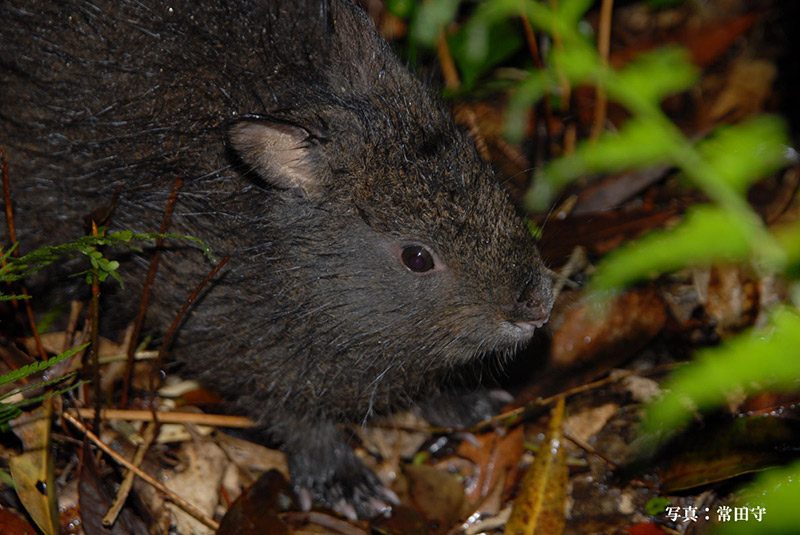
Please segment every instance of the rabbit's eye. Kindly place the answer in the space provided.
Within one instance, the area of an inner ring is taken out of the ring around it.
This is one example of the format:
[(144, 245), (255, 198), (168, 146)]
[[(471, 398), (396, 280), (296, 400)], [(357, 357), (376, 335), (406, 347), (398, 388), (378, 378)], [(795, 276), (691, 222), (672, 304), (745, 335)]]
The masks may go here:
[(403, 263), (411, 272), (422, 273), (429, 271), (434, 268), (434, 261), (431, 254), (425, 247), (418, 245), (411, 245), (405, 247), (402, 251), (401, 255)]

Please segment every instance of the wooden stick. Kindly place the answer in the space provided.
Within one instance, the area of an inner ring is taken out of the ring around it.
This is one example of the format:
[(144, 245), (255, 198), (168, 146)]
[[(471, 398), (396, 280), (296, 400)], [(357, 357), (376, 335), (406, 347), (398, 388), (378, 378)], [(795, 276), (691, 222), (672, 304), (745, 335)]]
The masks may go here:
[[(604, 65), (607, 65), (610, 51), (610, 39), (613, 5), (613, 0), (603, 0), (601, 7), (601, 15), (598, 34), (598, 52), (602, 59)], [(604, 129), (607, 111), (607, 97), (605, 89), (600, 81), (596, 88), (596, 97), (594, 118), (591, 130), (590, 139), (595, 140), (600, 137)]]
[[(188, 423), (211, 426), (238, 428), (249, 428), (255, 425), (253, 421), (246, 417), (226, 415), (182, 412), (157, 412), (158, 423)], [(106, 420), (118, 419), (122, 420), (150, 422), (154, 420), (152, 411), (144, 410), (102, 409), (101, 414), (101, 419)], [(95, 410), (88, 407), (69, 411), (73, 415), (78, 414), (81, 418), (90, 419), (94, 418)]]
[[(135, 475), (133, 471), (127, 471), (111, 506), (102, 520), (104, 526), (108, 527), (112, 527), (119, 515), (132, 487)], [(142, 462), (145, 455), (156, 438), (156, 429), (158, 425), (156, 422), (149, 422), (143, 433), (144, 439), (144, 443), (139, 446), (134, 456), (133, 463), (138, 467)]]
[[(16, 234), (12, 204), (11, 200), (10, 179), (7, 163), (7, 155), (4, 147), (0, 145), (0, 168), (2, 175), (2, 182), (9, 241), (12, 245), (18, 241)], [(27, 289), (20, 280), (20, 286), (21, 294), (24, 296), (23, 303), (40, 358), (44, 361), (48, 358), (43, 346), (36, 324)], [(19, 244), (12, 254), (16, 257), (21, 256)], [(12, 304), (16, 310), (17, 305), (17, 301), (12, 299)]]
[[(139, 312), (134, 323), (132, 341), (128, 346), (127, 359), (123, 382), (123, 390), (121, 404), (122, 408), (127, 408), (129, 391), (131, 384), (135, 362), (135, 353), (148, 305), (151, 291), (157, 271), (163, 246), (164, 239), (160, 236), (155, 242), (155, 251), (151, 259), (141, 296)], [(160, 234), (166, 234), (178, 197), (178, 193), (183, 183), (183, 176), (178, 176), (174, 182), (172, 190), (167, 203), (159, 231)]]
[(436, 43), (437, 54), (444, 79), (446, 88), (451, 89), (458, 89), (461, 84), (453, 57), (446, 40), (445, 28), (441, 28), (437, 36)]
[(171, 326), (159, 350), (155, 366), (151, 369), (150, 380), (150, 384), (151, 396), (154, 396), (157, 387), (154, 375), (158, 370), (162, 369), (165, 355), (175, 336), (178, 328), (185, 313), (195, 300), (205, 286), (230, 259), (230, 257), (225, 257), (220, 261), (200, 283), (185, 302), (175, 317)]
[(216, 531), (219, 527), (219, 523), (208, 517), (185, 500), (180, 497), (161, 483), (137, 467), (132, 463), (117, 453), (107, 445), (101, 441), (98, 437), (84, 426), (81, 422), (71, 415), (66, 412), (62, 414), (63, 418), (72, 424), (81, 432), (114, 460), (133, 472), (139, 477), (166, 495), (168, 499), (181, 509), (208, 527)]

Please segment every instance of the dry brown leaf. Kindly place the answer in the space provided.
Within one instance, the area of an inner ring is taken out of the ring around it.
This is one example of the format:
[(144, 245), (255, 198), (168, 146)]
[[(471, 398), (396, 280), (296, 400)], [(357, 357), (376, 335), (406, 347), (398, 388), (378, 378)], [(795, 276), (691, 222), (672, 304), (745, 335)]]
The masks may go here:
[(501, 433), (497, 432), (481, 434), (475, 437), (475, 441), (463, 440), (456, 453), (458, 457), (471, 460), (474, 464), (475, 473), (470, 479), (471, 483), (466, 487), (466, 492), (469, 502), (478, 505), (482, 513), (496, 514), (502, 506), (500, 502), (506, 488), (510, 487), (514, 482), (510, 475), (515, 473), (520, 459), (524, 452), (524, 432), (522, 426), (518, 426)]
[(689, 50), (695, 65), (702, 67), (709, 65), (715, 61), (730, 48), (737, 38), (749, 30), (758, 18), (758, 13), (749, 13), (744, 15), (723, 20), (717, 20), (699, 27), (690, 29), (665, 40), (644, 42), (627, 48), (611, 55), (609, 62), (613, 67), (620, 67), (643, 52), (669, 44), (676, 44)]
[(290, 530), (279, 517), (279, 512), (286, 507), (291, 507), (293, 500), (289, 486), (283, 475), (274, 470), (266, 473), (242, 493), (240, 497), (233, 503), (220, 523), (217, 535), (251, 535), (267, 533), (277, 535), (289, 534)]
[(50, 434), (53, 398), (44, 401), (41, 407), (24, 414), (11, 422), (11, 427), (23, 443), (24, 453), (9, 459), (9, 467), (14, 480), (18, 496), (33, 520), (46, 535), (59, 533), (59, 521), (53, 460), (50, 449)]
[(11, 511), (3, 509), (4, 510), (0, 510), (0, 533), (10, 535), (37, 535), (36, 529), (24, 520), (11, 512)]
[(113, 501), (113, 484), (104, 477), (98, 465), (88, 441), (85, 440), (81, 456), (78, 490), (79, 509), (82, 529), (87, 535), (128, 535), (144, 533), (147, 528), (143, 521), (128, 508), (123, 508), (110, 528), (105, 526), (103, 520)]
[[(39, 336), (43, 346), (48, 353), (57, 354), (63, 351), (67, 334), (65, 331), (46, 333)], [(101, 358), (115, 355), (120, 353), (121, 349), (119, 345), (105, 338), (99, 337), (99, 349), (98, 353)], [(35, 340), (31, 337), (24, 339), (25, 345), (29, 352), (35, 353), (36, 349)], [(82, 333), (75, 333), (75, 339), (79, 341), (82, 337)]]
[(722, 337), (733, 334), (753, 324), (758, 316), (760, 303), (758, 282), (739, 267), (725, 266), (719, 266), (710, 270), (705, 293), (705, 311), (714, 322), (717, 333)]
[(618, 410), (620, 406), (615, 403), (607, 403), (598, 407), (593, 407), (572, 416), (565, 422), (565, 430), (570, 437), (585, 442), (598, 433)]
[(777, 67), (769, 61), (759, 60), (740, 59), (733, 64), (725, 82), (725, 88), (718, 96), (708, 113), (712, 122), (725, 118), (728, 121), (742, 119), (764, 111), (766, 101), (772, 95), (772, 86), (777, 74)]
[(50, 434), (53, 398), (49, 398), (43, 402), (42, 406), (11, 421), (12, 428), (23, 444), (24, 453), (9, 458), (9, 466), (19, 498), (29, 515), (46, 535), (56, 535), (60, 532), (53, 459), (50, 450)]
[(504, 533), (510, 535), (557, 535), (565, 531), (565, 508), (568, 473), (562, 428), (564, 420), (565, 404), (562, 397), (551, 413), (551, 417), (544, 441), (533, 463), (526, 472)]
[[(170, 489), (179, 494), (207, 516), (213, 517), (217, 505), (219, 501), (219, 495), (227, 457), (222, 449), (211, 440), (198, 440), (191, 442), (187, 442), (183, 444), (179, 453), (184, 465), (183, 469), (172, 471), (169, 477), (165, 477), (163, 483)], [(167, 507), (172, 510), (174, 522), (180, 533), (192, 533), (197, 535), (212, 534), (212, 530), (183, 511), (168, 503)]]
[(666, 305), (653, 288), (643, 288), (629, 291), (608, 304), (601, 314), (591, 302), (582, 303), (565, 314), (563, 322), (554, 333), (552, 341), (552, 363), (558, 367), (566, 367), (595, 362), (600, 358), (606, 357), (613, 360), (611, 365), (623, 361), (648, 342), (661, 331), (667, 320)]
[(216, 442), (223, 450), (232, 462), (241, 468), (254, 472), (264, 473), (273, 470), (278, 470), (284, 477), (289, 478), (289, 471), (286, 456), (283, 452), (271, 449), (259, 444), (222, 433), (217, 433), (215, 437)]
[(453, 475), (430, 466), (409, 464), (404, 467), (404, 473), (408, 480), (408, 493), (414, 507), (425, 519), (432, 533), (440, 533), (447, 532), (453, 524), (460, 520), (465, 512), (465, 504), (466, 500), (463, 486)]

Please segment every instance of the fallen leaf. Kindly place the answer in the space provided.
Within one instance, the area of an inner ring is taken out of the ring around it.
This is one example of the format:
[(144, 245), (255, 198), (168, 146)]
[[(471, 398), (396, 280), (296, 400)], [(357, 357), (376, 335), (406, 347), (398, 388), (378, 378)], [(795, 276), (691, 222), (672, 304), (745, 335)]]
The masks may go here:
[(10, 511), (5, 509), (0, 509), (0, 533), (7, 535), (37, 535), (36, 529), (27, 522), (14, 514)]
[[(181, 496), (207, 516), (212, 517), (218, 504), (223, 475), (227, 457), (222, 449), (211, 440), (206, 439), (183, 443), (178, 455), (183, 462), (184, 468), (180, 471), (173, 471), (163, 481), (166, 486)], [(179, 533), (191, 533), (195, 535), (212, 535), (211, 529), (171, 503), (167, 503), (167, 508), (171, 510), (173, 517), (173, 523), (177, 526)]]
[(473, 461), (475, 472), (470, 478), (466, 491), (468, 501), (476, 505), (483, 514), (497, 514), (502, 506), (501, 499), (516, 482), (515, 477), (519, 461), (524, 452), (524, 431), (521, 425), (500, 432), (484, 433), (476, 436), (474, 441), (463, 440), (456, 451), (457, 457)]
[(656, 524), (652, 523), (640, 523), (629, 527), (624, 530), (630, 535), (663, 535), (665, 533), (661, 527)]
[(585, 442), (598, 433), (618, 410), (619, 406), (615, 403), (607, 403), (598, 407), (593, 407), (571, 416), (568, 419), (565, 423), (565, 429), (568, 433), (570, 437)]
[[(354, 522), (345, 520), (324, 512), (315, 511), (301, 512), (291, 511), (285, 515), (286, 521), (292, 528), (291, 534), (308, 534), (317, 533), (327, 535), (369, 535), (366, 531)], [(273, 532), (258, 532), (259, 535)]]
[(709, 317), (713, 320), (715, 329), (721, 338), (733, 334), (754, 323), (759, 312), (760, 300), (758, 282), (742, 270), (742, 268), (722, 265), (711, 269), (705, 290), (705, 310)]
[(565, 508), (568, 473), (562, 428), (564, 420), (565, 404), (562, 397), (551, 413), (551, 417), (544, 441), (533, 463), (526, 472), (522, 481), (520, 491), (513, 506), (510, 518), (504, 530), (506, 535), (534, 535), (538, 534), (557, 535), (563, 533), (565, 528)]
[(601, 313), (592, 302), (584, 302), (566, 313), (562, 323), (553, 334), (552, 343), (552, 363), (561, 368), (593, 362), (603, 357), (613, 358), (613, 364), (623, 362), (660, 332), (667, 320), (666, 305), (653, 288), (632, 289), (608, 304)]
[(43, 402), (41, 407), (23, 414), (11, 422), (11, 427), (23, 443), (24, 453), (9, 458), (9, 466), (18, 496), (30, 516), (45, 535), (57, 535), (60, 531), (60, 526), (54, 472), (54, 464), (50, 449), (50, 433), (53, 399), (49, 398)]
[(147, 532), (147, 527), (141, 519), (126, 508), (121, 511), (114, 524), (110, 527), (103, 525), (103, 518), (113, 502), (113, 494), (106, 479), (102, 476), (89, 443), (85, 440), (82, 452), (79, 479), (79, 506), (83, 529), (86, 535), (136, 535)]
[(689, 50), (694, 64), (700, 67), (707, 66), (715, 61), (744, 33), (758, 20), (758, 13), (750, 13), (744, 15), (720, 21), (715, 21), (679, 34), (670, 39), (657, 42), (648, 42), (629, 47), (617, 53), (612, 54), (609, 60), (610, 64), (615, 67), (620, 67), (643, 52), (669, 44), (676, 44)]
[(409, 464), (404, 467), (404, 473), (408, 480), (408, 486), (409, 496), (413, 506), (424, 517), (431, 533), (445, 533), (459, 520), (465, 512), (464, 508), (466, 500), (463, 484), (449, 473), (431, 466)]
[(667, 446), (664, 463), (661, 471), (661, 489), (665, 494), (669, 494), (730, 479), (745, 474), (784, 464), (790, 459), (800, 443), (800, 434), (793, 420), (770, 415), (762, 416), (737, 417), (706, 422), (701, 429), (690, 430)]
[(392, 507), (391, 515), (387, 516), (380, 515), (370, 522), (370, 527), (377, 533), (412, 535), (429, 535), (425, 520), (415, 509), (401, 505)]
[(740, 59), (733, 64), (727, 78), (724, 89), (718, 96), (708, 113), (712, 123), (723, 119), (728, 122), (741, 119), (763, 112), (765, 108), (765, 104), (771, 95), (773, 83), (777, 76), (777, 68), (773, 63), (763, 60)]
[(576, 247), (584, 247), (590, 256), (602, 255), (630, 240), (641, 236), (648, 231), (664, 227), (679, 215), (680, 211), (676, 206), (655, 210), (650, 207), (632, 209), (576, 214), (564, 218), (550, 217), (538, 223), (544, 228), (539, 248), (548, 266), (555, 267), (563, 265)]
[(259, 478), (255, 483), (243, 492), (240, 496), (231, 506), (221, 522), (216, 535), (259, 535), (263, 534), (280, 535), (289, 533), (289, 528), (278, 516), (279, 512), (293, 507), (294, 501), (287, 481), (279, 471), (271, 470)]

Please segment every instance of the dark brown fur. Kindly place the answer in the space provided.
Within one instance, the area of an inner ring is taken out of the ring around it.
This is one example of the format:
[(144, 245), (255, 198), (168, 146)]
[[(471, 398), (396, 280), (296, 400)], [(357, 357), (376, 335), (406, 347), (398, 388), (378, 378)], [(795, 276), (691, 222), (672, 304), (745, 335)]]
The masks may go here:
[[(82, 233), (81, 216), (110, 199), (117, 184), (122, 184), (122, 202), (114, 214), (114, 227), (156, 231), (174, 177), (187, 176), (171, 230), (205, 239), (217, 254), (233, 256), (229, 267), (184, 323), (174, 351), (189, 376), (197, 377), (263, 424), (266, 435), (285, 444), (296, 485), (310, 490), (315, 500), (368, 515), (374, 512), (381, 490), (377, 481), (344, 444), (336, 422), (359, 422), (410, 404), (433, 391), (445, 374), (478, 356), (510, 353), (532, 336), (531, 324), (545, 319), (551, 305), (550, 288), (531, 237), (486, 164), (429, 91), (404, 68), (357, 8), (342, 0), (328, 2), (232, 0), (197, 7), (192, 1), (12, 1), (0, 5), (0, 134), (17, 187), (16, 212), (23, 250), (47, 242), (70, 240)], [(148, 317), (151, 328), (162, 328), (209, 268), (198, 252), (182, 247), (164, 257)], [(436, 255), (436, 270), (414, 274), (401, 262), (401, 250), (410, 244), (422, 244)]]

